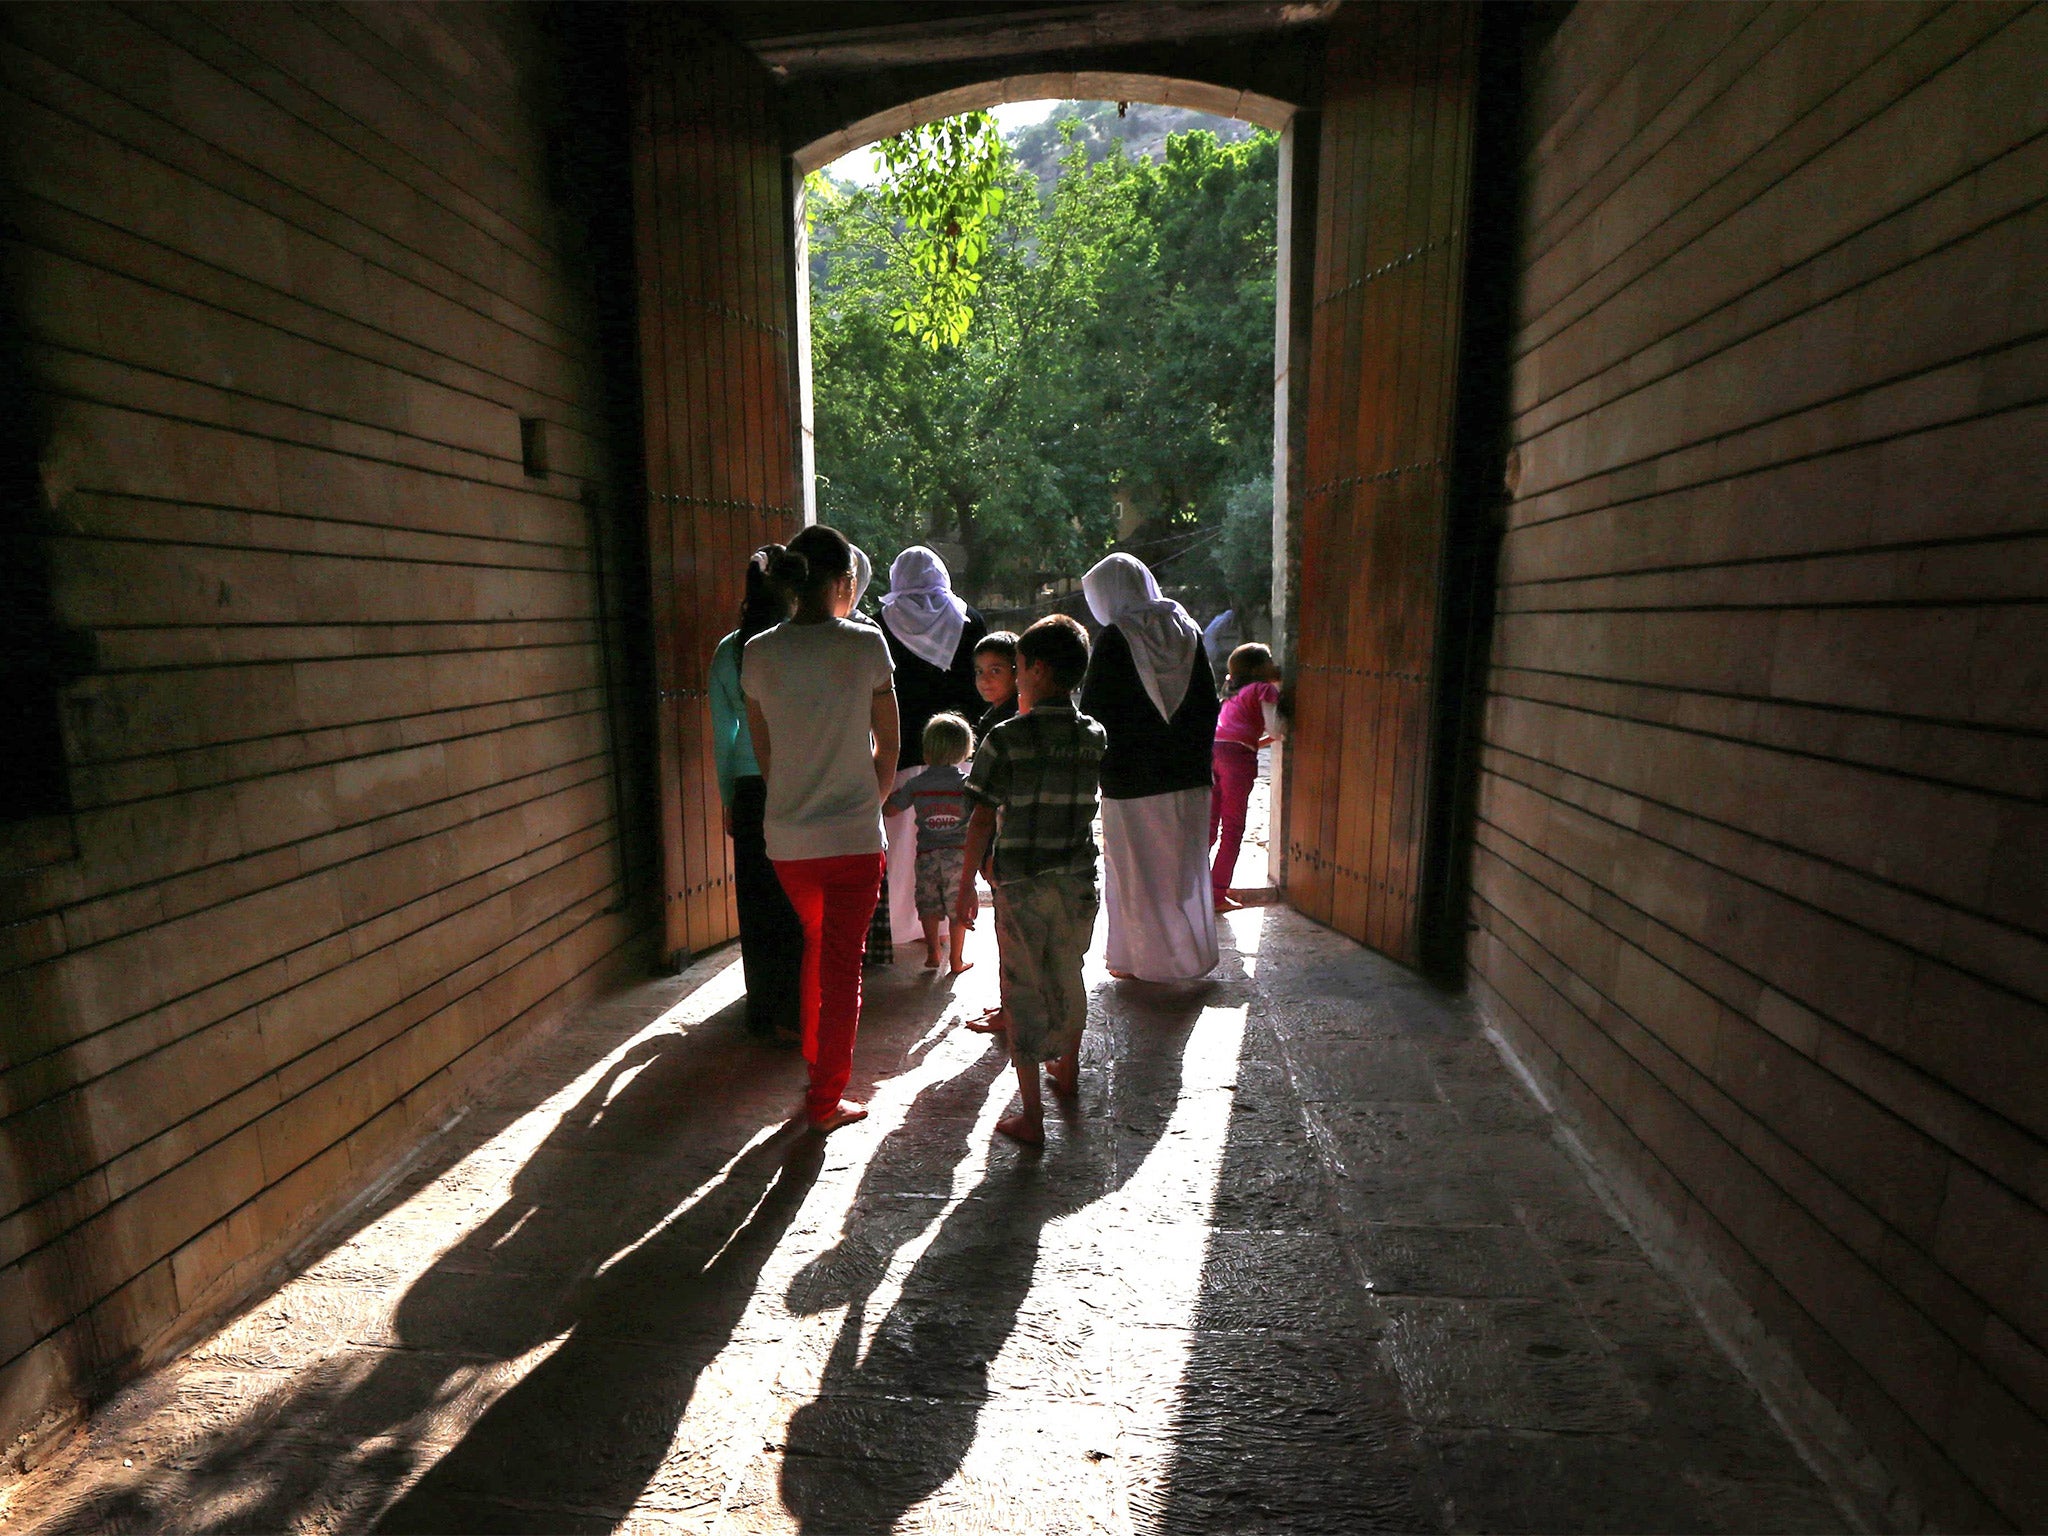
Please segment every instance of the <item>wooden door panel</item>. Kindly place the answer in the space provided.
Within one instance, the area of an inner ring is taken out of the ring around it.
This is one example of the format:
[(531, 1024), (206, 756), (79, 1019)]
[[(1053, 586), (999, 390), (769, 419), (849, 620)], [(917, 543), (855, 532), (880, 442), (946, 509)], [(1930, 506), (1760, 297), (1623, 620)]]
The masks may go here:
[(1473, 10), (1460, 5), (1352, 4), (1337, 12), (1326, 61), (1302, 543), (1302, 620), (1286, 814), (1289, 899), (1303, 911), (1405, 962), (1419, 959), (1418, 920), (1439, 591), (1444, 546), (1472, 129)]
[(665, 937), (670, 954), (698, 953), (736, 935), (730, 849), (719, 812), (707, 684), (708, 665), (717, 640), (734, 626), (747, 552), (767, 538), (787, 539), (801, 519), (793, 411), (793, 277), (784, 204), (790, 193), (772, 109), (772, 86), (754, 59), (701, 24), (660, 7), (634, 8), (636, 242), (656, 666)]

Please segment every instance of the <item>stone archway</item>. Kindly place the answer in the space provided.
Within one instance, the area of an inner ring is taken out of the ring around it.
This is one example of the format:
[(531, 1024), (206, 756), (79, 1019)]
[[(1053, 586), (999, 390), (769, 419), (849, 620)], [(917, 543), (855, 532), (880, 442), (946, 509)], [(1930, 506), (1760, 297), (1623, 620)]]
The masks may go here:
[[(814, 516), (807, 299), (797, 173), (886, 133), (1004, 101), (1097, 95), (1228, 113), (1281, 129), (1275, 397), (1275, 628), (1299, 707), (1278, 791), (1285, 829), (1272, 875), (1300, 910), (1411, 964), (1455, 925), (1456, 773), (1467, 735), (1457, 704), (1467, 617), (1444, 604), (1446, 562), (1462, 558), (1451, 520), (1473, 117), (1475, 19), (1466, 9), (1377, 6), (1340, 9), (1292, 102), (1268, 93), (1276, 77), (1241, 39), (1219, 40), (1210, 54), (1089, 55), (1097, 69), (1030, 69), (962, 84), (957, 55), (937, 71), (840, 66), (793, 79), (798, 39), (758, 54), (781, 94), (729, 44), (648, 36), (640, 209), (650, 480), (664, 518), (656, 554), (715, 600), (739, 530)], [(717, 600), (655, 619), (676, 667), (664, 681), (664, 808), (683, 807), (663, 821), (672, 950), (692, 950), (731, 931), (723, 842), (697, 810), (709, 773), (707, 709), (693, 659)], [(735, 67), (698, 89), (707, 58), (725, 49)], [(729, 485), (731, 464), (771, 471)]]
[(1175, 106), (1245, 121), (1276, 132), (1283, 131), (1298, 110), (1295, 105), (1252, 90), (1153, 74), (1104, 71), (1073, 71), (1023, 74), (989, 80), (930, 94), (875, 113), (815, 138), (792, 152), (797, 170), (804, 175), (881, 138), (954, 115), (1009, 103), (1043, 100), (1108, 100)]
[[(801, 476), (805, 522), (817, 520), (807, 244), (801, 199), (803, 177), (848, 153), (897, 133), (954, 115), (1009, 103), (1043, 100), (1115, 101), (1175, 106), (1247, 122), (1279, 134), (1274, 381), (1274, 571), (1271, 607), (1275, 635), (1286, 647), (1290, 612), (1289, 507), (1297, 498), (1289, 490), (1290, 421), (1299, 426), (1301, 402), (1290, 387), (1300, 375), (1289, 363), (1307, 337), (1295, 331), (1293, 295), (1312, 269), (1314, 220), (1306, 215), (1305, 195), (1313, 193), (1313, 130), (1303, 133), (1304, 120), (1314, 118), (1292, 103), (1253, 90), (1155, 74), (1108, 71), (1023, 73), (936, 92), (874, 113), (813, 139), (792, 152), (797, 200), (794, 255)], [(1283, 876), (1281, 839), (1274, 837), (1269, 852), (1269, 879), (1278, 886)], [(1279, 806), (1283, 754), (1274, 751), (1274, 806)]]

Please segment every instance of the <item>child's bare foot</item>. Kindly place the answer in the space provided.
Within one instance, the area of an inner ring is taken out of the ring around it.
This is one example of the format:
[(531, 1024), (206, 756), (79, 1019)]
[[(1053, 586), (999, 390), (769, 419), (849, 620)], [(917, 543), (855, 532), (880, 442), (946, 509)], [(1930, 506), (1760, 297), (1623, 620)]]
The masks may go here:
[(1044, 1145), (1043, 1115), (1019, 1113), (1001, 1118), (994, 1127), (998, 1133), (1027, 1146), (1040, 1147)]
[(1056, 1092), (1063, 1097), (1072, 1097), (1078, 1092), (1078, 1060), (1074, 1058), (1062, 1058), (1045, 1064), (1046, 1077)]
[(988, 1010), (978, 1018), (967, 1022), (966, 1027), (969, 1031), (987, 1034), (1001, 1034), (1007, 1031), (1007, 1023), (1003, 1008), (997, 1007)]
[(940, 968), (941, 958), (937, 950), (929, 951), (923, 963), (923, 969), (934, 970)]
[(1108, 974), (1115, 979), (1122, 980), (1137, 979), (1134, 973), (1108, 968)]
[(869, 1111), (865, 1106), (853, 1101), (841, 1099), (835, 1108), (822, 1117), (814, 1116), (810, 1119), (811, 1128), (822, 1133), (828, 1133), (844, 1126), (867, 1118)]
[(957, 976), (972, 968), (975, 962), (968, 960), (955, 960), (949, 971), (949, 975)]
[(1243, 909), (1244, 904), (1228, 894), (1217, 894), (1214, 902), (1215, 912), (1224, 913)]

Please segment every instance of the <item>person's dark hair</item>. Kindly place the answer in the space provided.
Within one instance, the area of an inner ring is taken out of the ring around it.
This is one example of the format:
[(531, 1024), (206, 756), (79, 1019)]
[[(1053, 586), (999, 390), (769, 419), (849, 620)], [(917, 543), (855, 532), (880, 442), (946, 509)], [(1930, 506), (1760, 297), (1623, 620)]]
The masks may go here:
[(1043, 663), (1050, 667), (1055, 685), (1068, 692), (1080, 685), (1087, 671), (1090, 649), (1086, 631), (1073, 617), (1057, 612), (1034, 622), (1016, 640), (1018, 660)]
[(791, 605), (790, 594), (772, 574), (776, 561), (786, 553), (784, 545), (770, 542), (755, 550), (749, 558), (745, 578), (745, 587), (739, 611), (738, 641), (743, 658), (746, 642), (787, 618)]
[(1234, 688), (1241, 685), (1243, 680), (1255, 673), (1272, 665), (1273, 657), (1270, 648), (1264, 644), (1253, 642), (1240, 645), (1230, 653), (1227, 663), (1227, 677), (1230, 685)]
[(992, 631), (985, 635), (975, 646), (972, 655), (977, 658), (986, 653), (999, 654), (1014, 666), (1018, 655), (1018, 635), (1008, 631)]
[(816, 601), (824, 595), (837, 580), (850, 574), (852, 567), (851, 544), (839, 530), (820, 524), (804, 528), (795, 536), (771, 568), (770, 574), (800, 600)]

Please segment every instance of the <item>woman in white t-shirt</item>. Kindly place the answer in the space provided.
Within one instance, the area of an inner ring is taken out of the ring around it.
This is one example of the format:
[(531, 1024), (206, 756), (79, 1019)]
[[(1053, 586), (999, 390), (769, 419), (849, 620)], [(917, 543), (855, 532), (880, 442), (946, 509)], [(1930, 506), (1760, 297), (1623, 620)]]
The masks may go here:
[(801, 1015), (804, 1055), (811, 1069), (807, 1111), (812, 1126), (825, 1131), (864, 1117), (866, 1109), (845, 1099), (860, 1008), (862, 952), (884, 869), (881, 804), (895, 777), (899, 731), (891, 658), (880, 630), (846, 620), (854, 599), (851, 547), (839, 531), (820, 525), (801, 530), (778, 561), (773, 575), (798, 601), (791, 619), (747, 642), (742, 675), (753, 747), (767, 790), (764, 826), (767, 853), (805, 931)]

